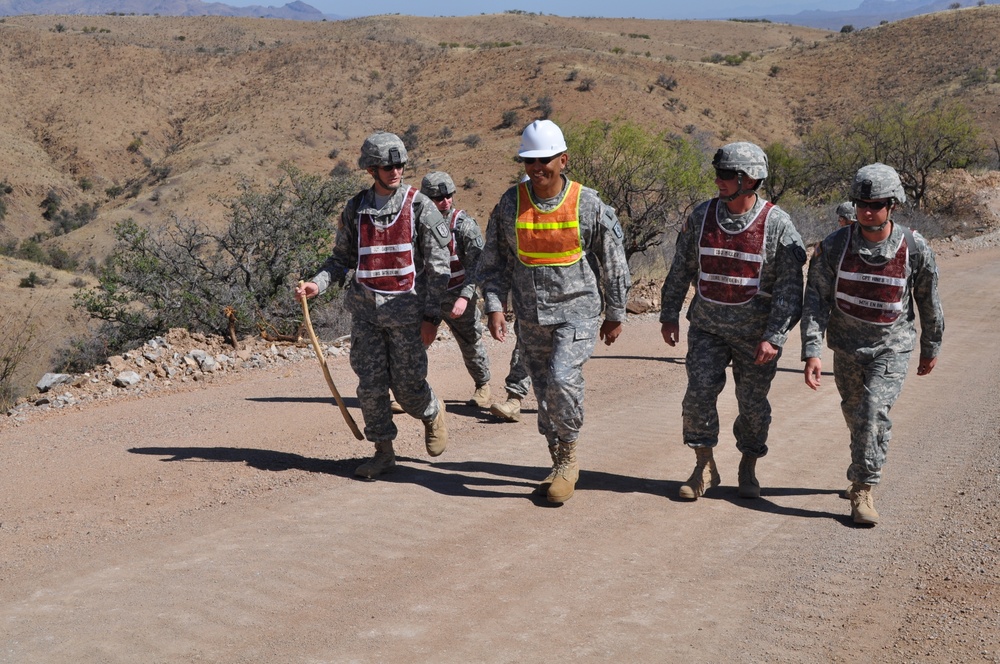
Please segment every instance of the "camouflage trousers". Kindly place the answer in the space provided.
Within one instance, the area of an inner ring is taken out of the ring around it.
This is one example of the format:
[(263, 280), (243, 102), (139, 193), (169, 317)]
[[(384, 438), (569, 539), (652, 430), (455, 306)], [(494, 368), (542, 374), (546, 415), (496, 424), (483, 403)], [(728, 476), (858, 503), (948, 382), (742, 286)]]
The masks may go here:
[(519, 345), (522, 350), (538, 404), (537, 430), (552, 444), (555, 440), (574, 442), (578, 439), (584, 416), (584, 389), (583, 366), (594, 350), (600, 319), (596, 317), (553, 325), (541, 325), (519, 321)]
[(477, 388), (489, 383), (491, 377), (489, 359), (483, 339), (486, 329), (481, 320), (482, 315), (479, 308), (479, 297), (476, 293), (469, 301), (465, 312), (458, 319), (453, 319), (450, 314), (456, 298), (455, 296), (445, 297), (442, 303), (442, 310), (443, 320), (450, 329), (461, 351), (465, 365)]
[(420, 337), (420, 321), (394, 326), (383, 326), (354, 317), (352, 321), (350, 363), (359, 380), (357, 394), (365, 422), (364, 435), (371, 442), (393, 441), (397, 434), (390, 408), (390, 387), (398, 403), (414, 418), (426, 421), (435, 418), (439, 409), (437, 399), (426, 379), (428, 367), (427, 354)]
[(856, 356), (839, 352), (834, 352), (834, 372), (836, 385), (841, 396), (841, 406), (850, 434), (851, 463), (847, 472), (847, 478), (854, 483), (877, 484), (881, 478), (881, 470), (886, 460), (892, 424), (888, 413), (900, 394), (909, 364), (910, 352), (898, 352), (887, 350), (873, 357), (860, 360)]
[(738, 451), (757, 458), (767, 455), (768, 449), (766, 444), (771, 420), (771, 408), (767, 396), (777, 369), (777, 359), (764, 365), (755, 365), (754, 360), (759, 338), (725, 338), (693, 327), (688, 330), (686, 364), (688, 384), (682, 403), (682, 422), (684, 443), (692, 448), (717, 446), (720, 428), (717, 404), (719, 395), (725, 386), (727, 366), (731, 363), (739, 414), (732, 426)]
[(515, 319), (514, 323), (515, 343), (514, 349), (511, 355), (509, 372), (505, 379), (505, 388), (507, 393), (520, 396), (522, 398), (527, 396), (531, 387), (531, 381), (524, 358), (524, 352), (521, 346), (521, 338), (518, 321)]

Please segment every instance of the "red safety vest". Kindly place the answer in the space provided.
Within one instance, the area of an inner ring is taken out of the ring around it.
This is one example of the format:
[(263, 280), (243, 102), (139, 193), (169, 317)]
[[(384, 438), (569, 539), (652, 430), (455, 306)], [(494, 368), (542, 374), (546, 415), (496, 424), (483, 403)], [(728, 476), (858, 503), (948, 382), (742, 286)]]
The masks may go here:
[(457, 220), (462, 211), (455, 208), (452, 212), (450, 218), (450, 226), (452, 233), (449, 245), (450, 259), (450, 272), (451, 274), (447, 289), (452, 290), (460, 286), (465, 282), (466, 272), (464, 267), (457, 253), (457, 244), (455, 236), (455, 231)]
[(903, 239), (894, 257), (884, 264), (878, 266), (868, 262), (856, 253), (850, 251), (854, 230), (853, 225), (839, 265), (835, 287), (836, 303), (841, 312), (853, 318), (878, 325), (892, 325), (903, 311), (903, 297), (907, 281), (907, 269), (909, 258), (908, 243)]
[(415, 233), (413, 202), (417, 190), (408, 186), (402, 206), (396, 217), (387, 224), (377, 222), (371, 215), (361, 213), (358, 217), (358, 260), (355, 277), (361, 285), (373, 291), (389, 294), (412, 291), (415, 284), (415, 266), (413, 240)]
[(518, 258), (525, 265), (530, 267), (547, 266), (566, 266), (574, 264), (584, 256), (579, 225), (579, 210), (582, 187), (579, 183), (570, 181), (564, 196), (556, 208), (549, 212), (543, 212), (534, 205), (525, 182), (520, 183), (517, 190), (518, 202), (518, 212), (515, 226)]
[(767, 202), (752, 222), (741, 231), (731, 232), (723, 228), (716, 218), (719, 201), (716, 197), (708, 204), (703, 220), (699, 242), (699, 260), (698, 293), (706, 300), (725, 305), (735, 305), (747, 303), (759, 292), (760, 278), (765, 256), (766, 219), (774, 205)]

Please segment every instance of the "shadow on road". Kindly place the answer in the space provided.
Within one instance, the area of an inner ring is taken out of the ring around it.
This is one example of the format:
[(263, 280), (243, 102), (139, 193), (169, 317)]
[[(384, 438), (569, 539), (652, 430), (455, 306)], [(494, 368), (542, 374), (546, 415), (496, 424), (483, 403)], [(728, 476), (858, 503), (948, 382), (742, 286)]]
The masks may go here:
[(339, 460), (317, 459), (290, 453), (248, 448), (222, 447), (148, 447), (146, 448), (129, 448), (129, 453), (169, 457), (161, 460), (165, 462), (184, 461), (196, 461), (242, 463), (254, 468), (267, 471), (301, 470), (307, 472), (322, 473), (341, 476), (351, 476), (355, 468), (363, 459), (343, 459)]

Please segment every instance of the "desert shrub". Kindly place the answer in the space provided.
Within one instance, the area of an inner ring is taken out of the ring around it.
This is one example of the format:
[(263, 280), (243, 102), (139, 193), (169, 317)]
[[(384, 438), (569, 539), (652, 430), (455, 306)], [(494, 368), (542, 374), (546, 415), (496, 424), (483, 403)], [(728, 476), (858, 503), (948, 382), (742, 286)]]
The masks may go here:
[(7, 197), (13, 192), (13, 188), (5, 178), (4, 180), (0, 181), (0, 221), (3, 221), (7, 213)]
[(839, 31), (843, 34), (848, 34), (854, 32), (855, 29), (853, 25), (849, 24), (842, 26), (841, 30)]
[(38, 276), (36, 272), (30, 271), (28, 276), (21, 279), (19, 283), (19, 287), (24, 288), (34, 288), (38, 286), (41, 282), (41, 280)]
[(115, 184), (105, 189), (105, 193), (108, 199), (110, 200), (120, 197), (124, 192), (124, 188), (120, 185)]
[(516, 110), (509, 110), (503, 112), (500, 125), (501, 128), (509, 128), (518, 125), (520, 120), (519, 115)]
[(81, 177), (78, 182), (78, 185), (81, 190), (85, 192), (89, 191), (94, 188), (93, 182), (89, 178), (85, 177)]
[(656, 81), (656, 85), (665, 89), (669, 91), (673, 91), (677, 87), (678, 83), (675, 78), (662, 73), (658, 77)]
[(249, 183), (241, 183), (239, 196), (227, 203), (228, 225), (221, 233), (194, 219), (176, 219), (172, 225), (143, 229), (130, 218), (115, 227), (115, 247), (98, 276), (98, 285), (76, 293), (74, 303), (102, 325), (102, 332), (112, 351), (146, 340), (173, 327), (218, 334), (228, 333), (228, 311), (234, 315), (238, 334), (267, 329), (283, 334), (297, 330), (302, 310), (290, 294), (297, 278), (309, 276), (329, 251), (333, 226), (330, 218), (361, 185), (356, 176), (323, 179), (303, 173), (285, 163), (281, 179), (262, 192)]
[(481, 140), (480, 136), (476, 134), (468, 134), (462, 141), (467, 147), (471, 148), (475, 148), (480, 144)]
[(17, 385), (21, 365), (28, 358), (36, 354), (40, 348), (41, 342), (37, 334), (36, 316), (34, 310), (35, 305), (25, 305), (19, 310), (9, 310), (0, 316), (0, 410), (5, 411), (12, 406), (20, 394)]
[(468, 190), (472, 189), (476, 187), (478, 183), (474, 178), (470, 177), (465, 177), (463, 184), (463, 189)]
[(419, 125), (411, 124), (407, 129), (400, 137), (404, 145), (409, 152), (417, 149), (419, 145)]
[(566, 78), (566, 82), (571, 82), (575, 81), (579, 74), (579, 70), (573, 68), (568, 74)]
[(553, 101), (551, 96), (545, 95), (538, 98), (536, 108), (540, 115), (540, 119), (548, 119), (551, 115), (553, 111)]
[(127, 151), (131, 153), (136, 153), (142, 148), (143, 142), (140, 137), (135, 137), (129, 144), (126, 148)]
[(624, 232), (624, 245), (627, 258), (661, 244), (665, 231), (680, 224), (693, 205), (710, 193), (712, 182), (705, 174), (706, 167), (701, 150), (689, 140), (663, 132), (654, 134), (628, 120), (611, 123), (596, 120), (584, 126), (569, 125), (564, 130), (569, 151), (573, 156), (569, 166), (573, 179), (600, 192), (602, 199), (616, 209)]
[(59, 210), (51, 219), (53, 226), (52, 230), (53, 234), (57, 236), (65, 234), (82, 227), (97, 218), (98, 207), (89, 203), (84, 202), (76, 205), (71, 212), (64, 209)]
[(594, 83), (594, 79), (589, 77), (582, 79), (576, 89), (583, 92), (590, 91), (593, 87)]
[(43, 209), (42, 217), (47, 220), (52, 221), (60, 209), (62, 204), (61, 196), (53, 190), (50, 190), (40, 204), (39, 207)]

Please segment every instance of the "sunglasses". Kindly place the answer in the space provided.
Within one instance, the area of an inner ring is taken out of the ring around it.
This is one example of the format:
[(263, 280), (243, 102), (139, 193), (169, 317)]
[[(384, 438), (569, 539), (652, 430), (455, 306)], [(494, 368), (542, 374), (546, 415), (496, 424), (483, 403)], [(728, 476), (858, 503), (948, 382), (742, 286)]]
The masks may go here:
[(735, 170), (727, 169), (722, 169), (716, 168), (715, 173), (716, 179), (724, 181), (729, 181), (737, 179), (739, 175), (739, 171)]
[(405, 164), (395, 164), (391, 165), (383, 165), (379, 167), (382, 171), (387, 173), (392, 172), (396, 170), (403, 171), (405, 168)]
[(431, 200), (436, 202), (444, 200), (444, 199), (453, 198), (453, 194), (446, 194), (448, 195), (444, 195), (430, 196)]
[(868, 201), (856, 200), (852, 202), (857, 209), (866, 209), (877, 212), (889, 207), (892, 203), (892, 201)]
[(545, 157), (531, 157), (521, 158), (522, 163), (530, 165), (535, 163), (536, 161), (544, 165), (548, 164), (553, 160), (561, 156), (563, 153), (559, 154)]

